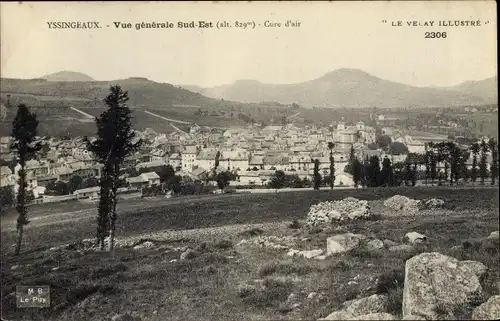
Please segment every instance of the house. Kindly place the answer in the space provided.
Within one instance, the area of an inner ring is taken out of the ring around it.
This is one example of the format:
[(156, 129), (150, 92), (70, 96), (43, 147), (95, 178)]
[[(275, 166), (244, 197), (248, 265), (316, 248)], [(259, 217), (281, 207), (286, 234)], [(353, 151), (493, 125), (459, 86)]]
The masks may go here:
[(146, 181), (147, 179), (148, 185), (149, 187), (153, 186), (157, 186), (160, 185), (160, 179), (159, 175), (155, 172), (148, 172), (140, 175), (139, 176), (143, 177)]
[(342, 170), (337, 170), (335, 173), (335, 186), (342, 186), (349, 187), (354, 186), (354, 182), (353, 177), (351, 174), (347, 173)]
[(133, 188), (140, 188), (147, 187), (149, 183), (148, 179), (140, 175), (136, 177), (134, 177), (126, 178), (126, 182)]
[(262, 169), (264, 168), (264, 164), (263, 159), (265, 158), (261, 155), (253, 155), (250, 160), (249, 163), (249, 168), (253, 169), (254, 167), (258, 169)]
[(193, 176), (197, 178), (197, 180), (204, 180), (208, 178), (209, 171), (202, 167), (196, 167), (191, 173)]
[(167, 166), (167, 164), (165, 161), (161, 160), (157, 160), (157, 161), (146, 162), (138, 163), (135, 167), (137, 171), (141, 170), (142, 169), (152, 170), (156, 168), (159, 168), (163, 166)]
[(175, 171), (179, 171), (182, 167), (182, 161), (181, 157), (179, 153), (175, 153), (171, 155), (170, 156), (167, 161), (169, 165), (173, 167)]
[(263, 181), (260, 179), (259, 175), (259, 171), (242, 171), (238, 173), (237, 179), (238, 185), (262, 185)]
[(247, 151), (239, 149), (241, 150), (226, 150), (221, 153), (220, 166), (221, 166), (230, 170), (246, 170), (249, 166), (249, 154)]
[(0, 187), (11, 186), (13, 186), (15, 183), (15, 177), (9, 167), (5, 166), (1, 166), (0, 169)]
[(192, 145), (187, 145), (181, 155), (181, 161), (182, 169), (185, 171), (190, 171), (192, 170), (195, 163), (196, 157), (198, 153), (196, 146)]
[(100, 193), (100, 187), (98, 186), (94, 187), (92, 187), (81, 189), (75, 190), (73, 193), (74, 196), (75, 194), (78, 200), (83, 199), (87, 199), (85, 198), (91, 199), (95, 199), (99, 197)]
[[(215, 165), (215, 160), (217, 152), (215, 149), (211, 148), (204, 148), (206, 149), (202, 149), (196, 157), (195, 164), (196, 166), (207, 169), (213, 169)], [(220, 163), (219, 161), (219, 165), (220, 167)]]

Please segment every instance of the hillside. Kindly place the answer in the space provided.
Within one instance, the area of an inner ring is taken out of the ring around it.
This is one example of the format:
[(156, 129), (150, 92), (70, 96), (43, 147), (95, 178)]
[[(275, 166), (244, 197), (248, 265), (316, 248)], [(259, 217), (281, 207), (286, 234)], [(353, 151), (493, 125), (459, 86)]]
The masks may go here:
[(498, 81), (497, 76), (478, 81), (468, 81), (460, 84), (456, 86), (449, 88), (465, 94), (482, 98), (486, 103), (491, 104), (498, 104)]
[(361, 107), (374, 107), (394, 108), (411, 106), (418, 107), (443, 107), (463, 105), (476, 105), (483, 104), (487, 93), (491, 93), (491, 89), (461, 91), (457, 89), (445, 88), (415, 87), (385, 80), (356, 69), (338, 69), (319, 78), (297, 84), (266, 84), (253, 80), (239, 80), (232, 84), (203, 89), (199, 91), (202, 95), (217, 99), (223, 99), (247, 102), (274, 101), (285, 104), (289, 104), (294, 102), (306, 107), (346, 107), (350, 108)]
[(43, 77), (40, 78), (49, 81), (54, 81), (59, 82), (57, 81), (72, 82), (82, 82), (93, 81), (95, 80), (91, 77), (85, 74), (79, 72), (67, 71), (60, 71), (62, 72), (58, 72), (43, 76)]

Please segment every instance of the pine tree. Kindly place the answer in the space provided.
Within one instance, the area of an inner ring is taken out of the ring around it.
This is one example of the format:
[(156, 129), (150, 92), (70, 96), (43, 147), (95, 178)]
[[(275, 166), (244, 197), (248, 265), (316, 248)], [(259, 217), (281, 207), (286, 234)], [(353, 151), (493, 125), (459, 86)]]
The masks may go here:
[(138, 150), (142, 142), (136, 139), (136, 135), (132, 128), (131, 123), (132, 115), (127, 103), (129, 99), (128, 92), (122, 90), (120, 86), (111, 86), (109, 95), (103, 100), (108, 108), (96, 119), (97, 131), (97, 137), (92, 141), (87, 141), (89, 151), (93, 154), (97, 161), (103, 165), (100, 182), (101, 191), (99, 207), (98, 230), (98, 240), (102, 243), (102, 230), (108, 229), (109, 233), (109, 239), (108, 250), (112, 251), (114, 247), (114, 241), (117, 215), (116, 211), (117, 199), (117, 191), (120, 186), (120, 168), (125, 158)]
[(356, 188), (357, 188), (359, 184), (363, 185), (363, 176), (362, 178), (363, 172), (363, 166), (360, 161), (356, 158), (353, 163), (352, 168), (353, 166), (353, 180)]
[(492, 157), (492, 161), (490, 166), (491, 178), (491, 185), (495, 185), (496, 180), (498, 176), (498, 144), (493, 138), (489, 140), (488, 144)]
[(319, 160), (317, 159), (313, 159), (315, 160), (311, 160), (314, 164), (313, 181), (313, 185), (315, 190), (318, 190), (320, 186), (321, 182), (321, 176), (319, 172)]
[(333, 149), (335, 146), (336, 145), (332, 142), (328, 142), (328, 147), (330, 151), (330, 155), (329, 159), (330, 163), (330, 179), (329, 181), (331, 190), (333, 190), (335, 178), (335, 167), (333, 153)]
[(380, 172), (380, 161), (378, 156), (374, 155), (375, 156), (370, 157), (369, 161), (368, 176), (369, 182), (369, 186), (374, 187), (378, 186), (378, 180)]
[(380, 185), (384, 186), (388, 186), (392, 185), (393, 175), (393, 170), (391, 162), (389, 158), (385, 157), (382, 163), (382, 169), (380, 173)]
[(13, 142), (11, 145), (11, 149), (17, 151), (18, 161), (21, 167), (18, 173), (19, 178), (18, 182), (19, 188), (16, 201), (16, 211), (18, 212), (17, 227), (18, 236), (14, 254), (19, 255), (21, 250), (24, 227), (30, 222), (27, 217), (28, 211), (26, 207), (27, 195), (27, 187), (25, 166), (27, 161), (34, 158), (41, 148), (41, 144), (34, 141), (37, 134), (37, 130), (38, 122), (35, 114), (30, 112), (28, 108), (25, 104), (20, 104), (18, 107), (17, 113), (14, 120), (13, 120), (11, 137), (13, 137)]
[(471, 179), (473, 183), (475, 183), (477, 179), (478, 175), (478, 155), (480, 151), (480, 149), (479, 144), (475, 143), (471, 145), (470, 149), (472, 153), (473, 157), (472, 162)]
[(481, 152), (480, 156), (479, 173), (481, 180), (481, 185), (484, 185), (485, 179), (486, 179), (488, 175), (487, 170), (487, 154), (489, 150), (488, 144), (487, 144), (483, 139), (480, 144), (480, 152)]

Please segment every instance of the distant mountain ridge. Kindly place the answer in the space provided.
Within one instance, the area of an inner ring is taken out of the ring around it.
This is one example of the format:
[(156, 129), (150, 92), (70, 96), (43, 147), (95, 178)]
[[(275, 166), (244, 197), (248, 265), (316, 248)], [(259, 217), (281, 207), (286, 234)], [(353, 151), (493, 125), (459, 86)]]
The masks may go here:
[(385, 107), (389, 108), (406, 107), (443, 107), (463, 105), (476, 105), (498, 102), (497, 85), (497, 76), (480, 81), (468, 82), (452, 87), (416, 87), (382, 79), (361, 70), (344, 68), (333, 71), (313, 80), (292, 84), (265, 84), (255, 80), (238, 80), (231, 84), (205, 88), (197, 86), (181, 86), (187, 89), (194, 91), (211, 98), (247, 102), (274, 101), (284, 104), (289, 104), (295, 102), (302, 106), (309, 107), (317, 106), (322, 107)]
[(91, 77), (83, 73), (71, 71), (61, 71), (55, 73), (49, 74), (41, 77), (39, 78), (44, 79), (48, 81), (61, 82), (86, 82), (93, 81), (95, 80)]

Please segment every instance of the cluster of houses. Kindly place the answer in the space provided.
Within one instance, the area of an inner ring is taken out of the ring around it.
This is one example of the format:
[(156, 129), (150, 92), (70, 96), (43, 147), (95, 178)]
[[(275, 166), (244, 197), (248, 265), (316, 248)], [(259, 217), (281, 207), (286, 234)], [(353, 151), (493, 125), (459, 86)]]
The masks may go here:
[[(173, 167), (177, 175), (188, 176), (195, 180), (206, 180), (213, 171), (217, 160), (219, 171), (232, 171), (238, 179), (230, 185), (266, 185), (276, 170), (281, 170), (290, 175), (297, 175), (301, 178), (311, 178), (313, 174), (313, 159), (318, 160), (320, 173), (326, 176), (329, 172), (331, 151), (335, 162), (335, 185), (353, 186), (352, 176), (343, 171), (349, 160), (350, 150), (354, 149), (356, 156), (363, 159), (375, 155), (382, 161), (387, 155), (393, 162), (405, 161), (407, 155), (389, 155), (378, 149), (371, 149), (366, 146), (376, 143), (377, 136), (375, 129), (361, 122), (348, 126), (342, 120), (326, 128), (308, 126), (299, 128), (291, 124), (284, 126), (250, 126), (246, 128), (231, 128), (224, 130), (217, 130), (195, 126), (189, 133), (178, 130), (169, 134), (158, 134), (150, 129), (137, 133), (137, 139), (142, 139), (143, 143), (140, 151), (126, 159), (124, 168), (134, 167), (140, 175), (133, 177), (123, 175), (130, 187), (137, 188), (156, 186), (160, 184), (160, 178), (154, 169), (168, 165)], [(37, 197), (43, 196), (48, 183), (60, 181), (67, 182), (74, 176), (99, 178), (101, 166), (95, 162), (87, 150), (83, 138), (76, 138), (69, 140), (60, 140), (55, 138), (39, 137), (40, 142), (44, 145), (38, 159), (27, 162), (26, 166), (29, 190)], [(381, 134), (390, 136), (393, 142), (399, 142), (406, 145), (410, 153), (425, 153), (425, 142), (400, 133), (392, 128), (384, 127)], [(1, 187), (10, 186), (17, 192), (17, 181), (20, 164), (13, 167), (1, 166)], [(11, 137), (0, 137), (0, 158), (5, 162), (15, 161), (15, 151), (9, 150)], [(79, 196), (87, 197), (98, 192), (96, 188), (90, 188), (74, 192)], [(330, 142), (334, 143), (333, 149), (328, 148)]]

